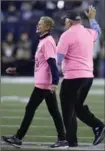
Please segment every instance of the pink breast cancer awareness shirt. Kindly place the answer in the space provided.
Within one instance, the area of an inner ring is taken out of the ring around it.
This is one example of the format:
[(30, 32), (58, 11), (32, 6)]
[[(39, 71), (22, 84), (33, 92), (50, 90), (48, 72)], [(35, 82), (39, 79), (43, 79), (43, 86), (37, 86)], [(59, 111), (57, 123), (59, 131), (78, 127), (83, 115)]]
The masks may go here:
[(76, 24), (78, 25), (73, 25), (70, 29), (64, 32), (61, 36), (57, 46), (57, 52), (58, 54), (62, 54), (64, 55), (63, 64), (62, 63), (63, 69), (64, 79), (71, 79), (80, 78), (89, 77), (93, 77), (93, 50), (94, 42), (96, 41), (97, 37), (97, 32), (94, 30), (86, 28), (82, 25), (80, 24)]
[(41, 39), (37, 48), (37, 50), (35, 56), (35, 64), (34, 75), (35, 87), (37, 87), (41, 89), (51, 89), (52, 81), (52, 77), (49, 65), (48, 66), (47, 60), (50, 58), (54, 58), (55, 60), (57, 55), (56, 48), (56, 44), (52, 36), (50, 35), (48, 36), (43, 39)]

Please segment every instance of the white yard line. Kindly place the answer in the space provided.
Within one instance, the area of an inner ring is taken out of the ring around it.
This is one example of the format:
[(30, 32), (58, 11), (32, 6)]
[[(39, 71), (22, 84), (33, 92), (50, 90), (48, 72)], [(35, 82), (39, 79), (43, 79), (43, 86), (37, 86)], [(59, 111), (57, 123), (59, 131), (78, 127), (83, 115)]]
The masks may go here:
[[(38, 128), (38, 129), (43, 128), (46, 129), (44, 128), (49, 129), (54, 129), (54, 127), (50, 126), (43, 126), (37, 125), (39, 126), (31, 126), (31, 128)], [(2, 125), (1, 123), (1, 129), (2, 127), (5, 128), (3, 127), (8, 128), (16, 128), (21, 126), (19, 125)]]
[[(26, 97), (22, 96), (24, 97), (14, 96), (1, 96), (1, 102), (8, 101), (14, 101), (27, 102), (29, 101), (29, 97)], [(89, 96), (94, 95), (102, 95), (100, 96), (104, 95), (104, 89), (100, 89), (96, 90), (98, 89), (94, 89), (89, 92)], [(94, 101), (96, 103), (100, 103), (100, 99), (99, 102), (97, 100), (96, 102)]]
[[(34, 78), (32, 77), (1, 77), (1, 84), (6, 84), (4, 83), (9, 84), (33, 84), (34, 87)], [(94, 85), (98, 86), (96, 85), (100, 86), (98, 85), (103, 86), (104, 86), (104, 79), (94, 79), (93, 84)], [(59, 81), (62, 81), (62, 77), (61, 80)]]
[[(26, 135), (26, 137), (33, 138), (57, 138), (57, 136), (47, 136), (43, 135), (45, 136), (37, 135)], [(93, 139), (95, 137), (77, 137), (80, 139)]]
[[(1, 116), (1, 120), (4, 119), (10, 119), (14, 120), (17, 119), (15, 120), (19, 119), (19, 120), (23, 118), (22, 116)], [(40, 120), (51, 120), (53, 118), (49, 117), (35, 117), (35, 119)], [(100, 114), (99, 115), (101, 114), (104, 115), (104, 113), (98, 112), (96, 112), (96, 114)], [(95, 114), (95, 113), (94, 113), (94, 114)]]
[[(24, 117), (20, 116), (1, 116), (1, 120), (4, 119), (13, 119), (11, 120), (17, 119), (15, 120), (19, 119), (22, 119)], [(53, 118), (47, 117), (49, 118), (45, 117), (35, 117), (35, 120), (51, 120)]]
[[(55, 127), (54, 126), (50, 126), (49, 124), (49, 126), (45, 125), (41, 126), (40, 125), (34, 126), (35, 125), (31, 126), (31, 128), (35, 128), (40, 129), (40, 128), (49, 129), (55, 129)], [(5, 125), (1, 124), (1, 128), (10, 128), (8, 129), (20, 127), (20, 125)], [(87, 127), (83, 126), (79, 126), (79, 129), (90, 130), (90, 128), (86, 126)]]
[[(1, 96), (1, 102), (2, 102), (6, 101), (4, 102), (9, 101), (13, 101), (17, 102), (18, 101), (27, 103), (29, 101), (29, 97), (25, 96), (19, 97), (21, 96)], [(100, 89), (96, 90), (98, 89), (94, 89), (89, 92), (90, 97), (92, 95), (101, 95), (101, 96), (104, 95), (104, 89)], [(104, 101), (102, 100), (96, 101), (93, 100), (92, 102), (99, 104), (100, 102), (101, 101), (102, 102), (103, 101), (104, 104)], [(103, 97), (104, 97), (105, 96), (103, 96)]]
[(89, 95), (104, 95), (104, 89), (92, 89), (89, 91)]
[[(18, 102), (16, 101), (23, 103), (23, 104), (28, 102), (29, 101), (29, 97), (23, 96), (22, 97), (16, 96), (1, 96), (1, 102), (7, 102), (11, 101)], [(101, 103), (99, 102), (104, 103), (104, 95), (103, 97), (103, 101), (102, 99), (100, 100), (92, 100), (91, 103), (94, 103), (99, 104)], [(11, 106), (16, 106), (13, 104), (12, 103)], [(10, 105), (6, 105), (6, 106), (10, 106)], [(96, 93), (97, 95), (99, 94), (97, 93)], [(88, 103), (90, 102), (89, 100)]]
[[(55, 151), (59, 150), (58, 151), (60, 150), (65, 151), (63, 150), (72, 151), (70, 150), (75, 151), (77, 151), (75, 150), (80, 151), (104, 151), (104, 145), (102, 145), (98, 148), (99, 147), (87, 146), (85, 147), (84, 145), (79, 147), (75, 147), (71, 148), (71, 147), (67, 149), (51, 149), (50, 147), (46, 146), (34, 146), (22, 145), (21, 149), (24, 150), (28, 150), (28, 149), (36, 151), (34, 150), (39, 151), (39, 150), (43, 151), (41, 150), (46, 151), (53, 150), (51, 151), (55, 150), (53, 151), (57, 150)], [(13, 147), (8, 145), (2, 145), (1, 148), (4, 149), (13, 149)]]
[[(11, 109), (15, 108), (19, 109), (20, 107), (21, 104), (21, 109), (22, 108), (24, 108), (25, 107), (27, 103), (23, 102), (16, 103), (17, 102), (13, 103), (9, 102), (11, 103), (5, 103), (6, 101), (5, 99), (3, 102), (2, 100), (1, 106), (4, 108), (11, 108)], [(94, 104), (98, 104), (103, 103), (104, 105), (104, 100), (90, 100), (92, 101), (88, 100), (85, 102), (89, 104), (91, 103), (93, 105)], [(44, 101), (43, 104), (40, 105), (45, 107), (46, 105)], [(59, 102), (58, 100), (58, 103), (60, 106)], [(18, 103), (22, 103), (20, 104)], [(13, 101), (12, 100), (12, 102), (13, 102)]]
[[(34, 142), (36, 143), (28, 142), (24, 142), (22, 146), (21, 145), (21, 149), (29, 149), (40, 150), (44, 150), (42, 151), (46, 150), (44, 151), (49, 150), (62, 150), (62, 151), (66, 150), (70, 150), (75, 151), (75, 150), (80, 151), (93, 151), (91, 150), (96, 151), (96, 150), (99, 151), (104, 151), (104, 144), (103, 143), (96, 146), (94, 146), (90, 143), (79, 143), (79, 145), (80, 146), (76, 147), (71, 148), (71, 147), (67, 149), (52, 149), (48, 146), (51, 145), (55, 142), (49, 142), (51, 143), (47, 142)], [(1, 142), (1, 148), (4, 149), (8, 149), (6, 148), (11, 149), (13, 148), (13, 147), (4, 143), (5, 142)]]
[[(1, 112), (7, 113), (5, 112), (10, 113), (24, 113), (25, 109), (25, 108), (21, 109), (0, 109), (0, 113)], [(89, 108), (94, 112), (94, 110), (96, 114), (96, 111), (100, 109), (102, 112), (103, 114), (104, 112), (104, 106), (99, 107), (101, 106), (95, 106), (94, 108), (92, 107)], [(41, 110), (37, 110), (38, 113), (44, 113), (42, 114), (47, 113), (48, 113), (47, 109), (46, 111), (39, 109)]]
[[(57, 138), (57, 136), (53, 136), (43, 135), (25, 135), (26, 138)], [(78, 139), (86, 139), (84, 140), (94, 139), (94, 137), (78, 137)]]
[[(24, 142), (21, 144), (26, 145), (50, 145), (54, 143), (55, 142)], [(93, 145), (90, 143), (79, 143), (79, 145)], [(5, 142), (1, 141), (2, 144), (5, 144), (3, 143)]]

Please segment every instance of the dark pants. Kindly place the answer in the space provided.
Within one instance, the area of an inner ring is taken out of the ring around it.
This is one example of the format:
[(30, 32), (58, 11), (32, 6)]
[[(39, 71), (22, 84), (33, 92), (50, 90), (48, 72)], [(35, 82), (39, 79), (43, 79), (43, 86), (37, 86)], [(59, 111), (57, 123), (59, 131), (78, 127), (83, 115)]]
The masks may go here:
[(86, 98), (92, 84), (93, 80), (93, 78), (81, 78), (79, 79), (72, 79), (68, 80), (64, 79), (62, 83), (61, 88), (60, 95), (61, 103), (63, 118), (66, 130), (66, 138), (70, 145), (71, 144), (78, 141), (77, 140), (77, 123), (76, 116), (83, 122), (89, 126), (94, 129), (95, 128), (99, 126), (103, 126), (103, 123), (92, 114), (87, 105), (84, 105), (84, 102)]
[(34, 116), (36, 110), (42, 101), (45, 99), (48, 109), (48, 110), (54, 121), (58, 134), (59, 141), (60, 140), (65, 140), (65, 134), (64, 130), (63, 123), (58, 107), (56, 96), (55, 92), (51, 92), (50, 90), (43, 90), (38, 88), (34, 88), (34, 89), (31, 96), (28, 105), (27, 103), (25, 114), (19, 130), (18, 131), (16, 135), (17, 138), (22, 139), (25, 135), (31, 123)]

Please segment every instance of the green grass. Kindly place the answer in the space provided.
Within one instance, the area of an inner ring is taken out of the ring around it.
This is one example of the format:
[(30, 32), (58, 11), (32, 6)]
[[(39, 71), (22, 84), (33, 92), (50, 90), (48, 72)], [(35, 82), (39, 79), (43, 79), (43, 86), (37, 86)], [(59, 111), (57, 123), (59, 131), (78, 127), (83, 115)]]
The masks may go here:
[[(53, 121), (48, 112), (47, 109), (45, 102), (43, 100), (43, 102), (38, 109), (35, 114), (32, 124), (29, 129), (27, 135), (24, 139), (24, 141), (35, 142), (35, 141), (46, 142), (54, 142), (56, 141), (56, 134), (57, 135), (55, 127)], [(24, 115), (26, 103), (18, 101), (10, 101), (6, 100), (2, 102), (0, 106), (1, 124), (2, 125), (6, 125), (4, 127), (2, 126), (1, 129), (1, 135), (8, 135), (16, 133), (16, 132), (18, 128), (16, 125), (20, 125), (23, 115)], [(30, 95), (33, 89), (33, 85), (31, 84), (23, 85), (25, 84), (2, 84), (1, 87), (1, 96), (13, 96), (26, 97), (30, 97)], [(98, 95), (94, 94), (96, 95), (89, 95), (86, 100), (86, 102), (90, 107), (90, 108), (96, 116), (104, 121), (104, 95)], [(93, 137), (93, 133), (92, 130), (83, 123), (79, 121), (78, 122), (78, 134), (79, 142), (90, 142), (90, 144), (93, 140), (93, 138), (89, 138), (89, 137)], [(103, 86), (93, 86), (92, 89), (103, 89)], [(41, 120), (34, 118), (36, 117), (43, 117), (48, 119), (46, 120)], [(58, 101), (59, 103), (59, 108), (60, 106), (59, 95), (59, 91), (60, 85), (57, 92)], [(31, 126), (48, 126), (49, 128), (38, 127), (34, 127), (34, 128)], [(15, 118), (11, 119), (12, 116), (18, 116), (21, 118), (19, 119)], [(55, 136), (55, 137), (53, 137), (45, 138), (44, 136)], [(7, 127), (10, 125), (15, 126), (13, 127)], [(5, 116), (8, 118), (3, 118)], [(38, 137), (38, 136), (42, 136), (44, 137)]]

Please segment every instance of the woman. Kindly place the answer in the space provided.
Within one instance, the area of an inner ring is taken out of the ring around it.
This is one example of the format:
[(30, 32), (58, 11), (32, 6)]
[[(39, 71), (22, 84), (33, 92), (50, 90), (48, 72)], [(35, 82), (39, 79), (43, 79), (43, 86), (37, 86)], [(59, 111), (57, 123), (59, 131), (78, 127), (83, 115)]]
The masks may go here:
[[(59, 81), (59, 77), (58, 70), (56, 64), (56, 54), (57, 56), (56, 50), (56, 46), (55, 42), (53, 38), (50, 34), (50, 32), (54, 25), (54, 21), (49, 17), (41, 17), (38, 23), (36, 32), (40, 34), (40, 38), (37, 50), (35, 57), (35, 68), (34, 73), (35, 87), (30, 98), (29, 102), (26, 107), (26, 111), (24, 117), (24, 118), (20, 127), (15, 136), (9, 137), (3, 136), (2, 139), (12, 145), (16, 147), (18, 147), (22, 144), (22, 140), (26, 133), (31, 123), (35, 112), (37, 108), (44, 99), (45, 99), (50, 115), (52, 116), (58, 133), (58, 141), (53, 145), (50, 147), (55, 148), (59, 147), (62, 148), (67, 148), (68, 146), (68, 144), (66, 140), (65, 139), (65, 134), (62, 119), (59, 111), (57, 102), (56, 98), (56, 94), (55, 91)], [(16, 71), (20, 71), (19, 67), (17, 68), (9, 68), (5, 71), (8, 73), (16, 73)]]

